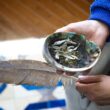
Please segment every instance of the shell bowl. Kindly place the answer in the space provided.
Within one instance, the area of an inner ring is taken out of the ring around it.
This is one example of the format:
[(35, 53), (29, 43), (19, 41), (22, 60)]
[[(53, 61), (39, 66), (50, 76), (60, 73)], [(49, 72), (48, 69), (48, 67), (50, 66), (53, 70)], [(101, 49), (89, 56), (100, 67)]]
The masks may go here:
[(101, 52), (101, 50), (99, 46), (95, 43), (86, 39), (84, 35), (80, 35), (73, 32), (61, 32), (57, 33), (54, 33), (48, 36), (47, 37), (44, 44), (43, 55), (47, 62), (52, 66), (53, 66), (59, 70), (65, 71), (68, 72), (82, 72), (91, 69), (97, 62), (100, 56)]

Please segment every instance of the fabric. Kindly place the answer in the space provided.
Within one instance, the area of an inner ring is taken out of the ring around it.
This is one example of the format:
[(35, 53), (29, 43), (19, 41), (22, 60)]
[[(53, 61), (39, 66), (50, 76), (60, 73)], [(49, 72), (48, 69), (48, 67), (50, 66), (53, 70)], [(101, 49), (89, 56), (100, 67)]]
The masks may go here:
[[(104, 23), (110, 28), (110, 0), (95, 0), (91, 6), (90, 11), (90, 15), (89, 19), (92, 20), (96, 20), (100, 21)], [(110, 37), (108, 37), (107, 41), (110, 42)]]
[(95, 2), (93, 2), (92, 6), (91, 4), (91, 13), (89, 18), (95, 20), (93, 19), (101, 21), (108, 25), (110, 28), (110, 19), (109, 21), (110, 17), (110, 0), (95, 0)]
[(20, 85), (6, 84), (2, 83), (4, 84), (0, 84), (0, 110), (66, 110), (65, 95), (65, 94), (63, 86), (59, 85), (57, 87), (53, 88), (49, 88), (30, 85)]
[[(0, 110), (66, 110), (65, 95), (64, 89), (60, 81), (57, 86), (54, 88), (55, 87), (49, 88), (40, 86), (28, 85), (17, 85), (0, 83)], [(43, 61), (42, 51), (45, 39), (44, 38), (40, 39), (33, 38), (30, 38), (26, 39), (17, 40), (1, 41), (0, 44), (0, 61), (9, 60), (14, 60), (12, 59), (20, 60), (24, 59), (25, 60), (32, 60)]]

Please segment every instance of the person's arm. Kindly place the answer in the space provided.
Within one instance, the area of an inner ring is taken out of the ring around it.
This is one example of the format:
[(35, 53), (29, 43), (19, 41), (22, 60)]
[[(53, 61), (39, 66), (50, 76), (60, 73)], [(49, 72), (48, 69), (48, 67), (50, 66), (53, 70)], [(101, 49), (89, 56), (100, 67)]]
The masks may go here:
[(110, 26), (110, 0), (95, 0), (91, 6), (90, 9), (90, 15), (89, 19), (93, 20), (97, 20), (102, 22), (105, 23), (109, 28)]
[[(91, 6), (90, 9), (90, 13), (89, 20), (96, 20), (101, 22), (105, 24), (110, 28), (110, 19), (109, 21), (110, 17), (110, 0), (95, 0)], [(107, 41), (109, 41), (110, 43), (110, 37), (108, 37)]]
[[(75, 23), (68, 24), (68, 25), (57, 30), (56, 32), (75, 32), (79, 34), (84, 34), (88, 40), (94, 41), (95, 42), (101, 47), (103, 47), (105, 42), (108, 37), (109, 33), (110, 21), (110, 0), (95, 0), (95, 1), (91, 6), (91, 13), (89, 19), (90, 20), (87, 20)], [(78, 91), (86, 95), (89, 99), (90, 100), (98, 104), (105, 105), (110, 105), (110, 85), (109, 87), (110, 80), (110, 76), (105, 75), (101, 75), (95, 76), (96, 75), (91, 76), (89, 75), (85, 75), (87, 76), (80, 77), (78, 81), (76, 83), (76, 87)], [(104, 73), (100, 73), (98, 74), (102, 74)]]
[[(103, 47), (105, 42), (107, 39), (108, 38), (110, 38), (110, 37), (108, 37), (109, 33), (110, 22), (109, 18), (110, 20), (110, 0), (95, 0), (91, 6), (90, 11), (91, 9), (90, 17), (89, 15), (89, 20), (81, 21), (82, 22), (71, 23), (66, 26), (63, 27), (59, 29), (58, 28), (56, 32), (65, 32), (63, 31), (70, 32), (75, 32), (79, 34), (83, 34), (87, 37), (86, 38), (95, 42), (100, 46)], [(110, 39), (109, 40), (110, 42)]]
[[(85, 94), (88, 98), (90, 100), (96, 103), (96, 104), (103, 105), (110, 105), (110, 85), (109, 87), (110, 80), (110, 76), (104, 75), (100, 75), (96, 76), (94, 75), (90, 76), (86, 75), (88, 76), (83, 76), (79, 77), (79, 79), (76, 84), (76, 87), (78, 91)], [(105, 24), (108, 28), (109, 30), (110, 26), (110, 0), (95, 0), (91, 6), (91, 13), (89, 17), (89, 20), (96, 20)], [(108, 41), (110, 41), (110, 37), (108, 37)], [(109, 67), (105, 70), (106, 71)], [(100, 71), (99, 74), (101, 74)], [(100, 35), (99, 38), (100, 40)], [(106, 52), (105, 54), (107, 54)]]

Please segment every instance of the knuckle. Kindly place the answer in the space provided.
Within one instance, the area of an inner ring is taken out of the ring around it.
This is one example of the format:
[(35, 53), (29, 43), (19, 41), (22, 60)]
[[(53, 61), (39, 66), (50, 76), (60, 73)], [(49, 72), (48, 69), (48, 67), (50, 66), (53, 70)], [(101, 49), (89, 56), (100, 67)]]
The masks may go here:
[(101, 102), (95, 102), (97, 105), (102, 106), (105, 104)]
[(98, 98), (94, 95), (93, 94), (89, 94), (88, 97), (90, 100), (95, 102), (97, 99)]
[(96, 97), (93, 96), (91, 97), (90, 98), (91, 101), (96, 101)]
[(76, 89), (80, 88), (79, 87), (79, 83), (77, 81), (75, 85)]
[(75, 26), (74, 23), (71, 23), (67, 25), (67, 28), (70, 30), (74, 30)]
[(74, 23), (71, 23), (66, 26), (70, 27), (73, 26)]

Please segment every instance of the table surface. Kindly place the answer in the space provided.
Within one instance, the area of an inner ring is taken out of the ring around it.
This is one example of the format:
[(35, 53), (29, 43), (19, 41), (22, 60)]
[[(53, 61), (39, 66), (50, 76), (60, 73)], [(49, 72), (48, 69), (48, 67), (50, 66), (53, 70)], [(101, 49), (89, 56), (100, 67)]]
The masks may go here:
[(69, 23), (83, 20), (88, 18), (89, 14), (89, 7), (91, 3), (89, 2), (92, 0), (10, 0), (1, 0), (0, 3), (0, 39), (2, 40), (11, 39), (28, 37), (33, 36), (44, 36), (48, 34), (52, 33), (57, 29)]

